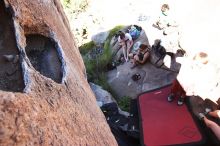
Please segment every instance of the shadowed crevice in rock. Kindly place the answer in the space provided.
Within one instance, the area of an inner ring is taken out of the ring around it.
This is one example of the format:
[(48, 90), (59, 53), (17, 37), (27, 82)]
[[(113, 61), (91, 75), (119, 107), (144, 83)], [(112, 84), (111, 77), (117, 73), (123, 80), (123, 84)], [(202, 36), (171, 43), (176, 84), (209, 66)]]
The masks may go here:
[(19, 59), (19, 52), (16, 43), (14, 31), (13, 26), (13, 22), (10, 13), (7, 12), (4, 5), (4, 1), (0, 1), (0, 68), (1, 66), (0, 73), (0, 90), (16, 92), (22, 92), (24, 88), (24, 84), (22, 75), (22, 71)]
[(27, 45), (25, 49), (27, 55), (30, 60), (30, 61), (34, 68), (38, 71), (43, 75), (54, 80), (55, 82), (60, 83), (62, 82), (62, 64), (59, 58), (59, 57), (56, 46), (57, 46), (55, 42), (52, 40), (44, 36), (37, 34), (26, 35), (26, 41)]

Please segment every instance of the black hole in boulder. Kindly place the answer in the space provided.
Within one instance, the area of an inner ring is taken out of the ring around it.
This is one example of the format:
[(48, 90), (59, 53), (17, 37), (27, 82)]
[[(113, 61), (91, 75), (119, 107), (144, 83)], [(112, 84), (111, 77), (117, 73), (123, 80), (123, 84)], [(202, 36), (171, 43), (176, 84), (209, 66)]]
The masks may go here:
[(9, 13), (7, 13), (7, 12), (4, 5), (4, 1), (0, 1), (0, 69), (0, 90), (17, 92), (21, 92), (24, 88), (24, 84), (23, 79), (21, 66), (19, 62), (19, 52), (16, 43), (12, 20)]
[(27, 45), (25, 51), (26, 49), (27, 56), (29, 57), (30, 61), (35, 69), (41, 73), (43, 75), (54, 80), (56, 82), (61, 84), (62, 78), (61, 62), (60, 60), (57, 51), (56, 46), (57, 46), (55, 42), (48, 38), (44, 36), (37, 34), (33, 34), (31, 35), (27, 35), (26, 37), (26, 41)]

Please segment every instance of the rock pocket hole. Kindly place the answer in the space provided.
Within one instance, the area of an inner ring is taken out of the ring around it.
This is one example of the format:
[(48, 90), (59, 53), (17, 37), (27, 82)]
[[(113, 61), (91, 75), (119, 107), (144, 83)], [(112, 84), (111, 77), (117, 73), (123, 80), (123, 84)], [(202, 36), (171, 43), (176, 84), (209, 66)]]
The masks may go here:
[(6, 10), (4, 5), (4, 1), (0, 1), (0, 69), (0, 90), (16, 92), (22, 92), (24, 88), (24, 84), (23, 79), (21, 66), (19, 62), (19, 52), (16, 43), (14, 31), (13, 26), (13, 22), (11, 18), (11, 16)]
[(33, 34), (31, 35), (27, 35), (26, 37), (26, 41), (27, 45), (25, 50), (26, 50), (27, 55), (34, 68), (38, 71), (43, 75), (54, 80), (55, 82), (60, 83), (61, 83), (62, 79), (62, 75), (61, 62), (59, 58), (56, 46), (57, 46), (55, 42), (49, 38), (46, 37), (38, 34)]

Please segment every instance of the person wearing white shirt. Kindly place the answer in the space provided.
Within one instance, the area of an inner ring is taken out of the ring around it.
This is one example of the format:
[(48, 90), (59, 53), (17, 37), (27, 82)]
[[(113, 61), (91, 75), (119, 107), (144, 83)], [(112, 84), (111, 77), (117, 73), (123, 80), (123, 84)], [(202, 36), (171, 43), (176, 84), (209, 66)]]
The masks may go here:
[(120, 45), (123, 50), (123, 54), (126, 62), (128, 62), (129, 59), (128, 56), (131, 50), (132, 44), (133, 46), (133, 41), (131, 35), (128, 33), (120, 32), (118, 38), (119, 45)]

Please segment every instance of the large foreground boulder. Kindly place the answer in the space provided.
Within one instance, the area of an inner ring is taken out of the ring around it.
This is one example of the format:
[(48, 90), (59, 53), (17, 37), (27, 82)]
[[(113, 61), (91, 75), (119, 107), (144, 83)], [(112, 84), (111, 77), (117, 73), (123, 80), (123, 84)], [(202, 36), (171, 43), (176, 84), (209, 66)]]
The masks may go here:
[(0, 76), (1, 80), (0, 85), (0, 145), (57, 145), (74, 146), (81, 145), (98, 146), (117, 145), (117, 144), (109, 128), (101, 111), (96, 104), (96, 100), (86, 80), (85, 68), (81, 57), (69, 28), (69, 25), (59, 1), (59, 0), (6, 0), (0, 2), (0, 14), (1, 18), (0, 25), (0, 31), (2, 32), (0, 36), (0, 63), (1, 67)]

